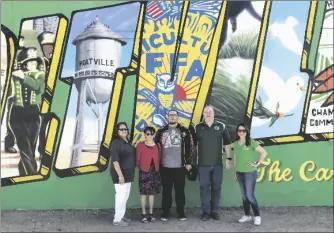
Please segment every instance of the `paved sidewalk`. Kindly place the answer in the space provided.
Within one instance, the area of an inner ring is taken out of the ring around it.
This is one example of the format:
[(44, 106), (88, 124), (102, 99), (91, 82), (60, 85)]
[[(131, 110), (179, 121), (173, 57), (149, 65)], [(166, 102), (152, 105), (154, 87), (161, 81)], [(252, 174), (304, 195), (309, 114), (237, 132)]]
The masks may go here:
[(73, 210), (69, 211), (65, 210), (55, 211), (2, 211), (1, 222), (1, 232), (39, 232), (43, 231), (50, 232), (128, 232), (179, 232), (183, 231), (188, 232), (268, 232), (333, 232), (333, 207), (280, 207), (276, 208), (262, 208), (261, 212), (263, 223), (261, 226), (254, 226), (252, 223), (240, 224), (235, 221), (242, 215), (242, 209), (238, 208), (225, 208), (223, 209), (220, 221), (210, 220), (204, 223), (199, 219), (200, 209), (187, 209), (188, 220), (183, 222), (176, 221), (175, 213), (168, 223), (158, 220), (154, 223), (148, 223), (144, 224), (139, 222), (140, 216), (140, 210), (133, 210), (128, 212), (134, 222), (127, 228), (115, 227), (112, 224), (112, 218), (113, 214), (111, 210)]

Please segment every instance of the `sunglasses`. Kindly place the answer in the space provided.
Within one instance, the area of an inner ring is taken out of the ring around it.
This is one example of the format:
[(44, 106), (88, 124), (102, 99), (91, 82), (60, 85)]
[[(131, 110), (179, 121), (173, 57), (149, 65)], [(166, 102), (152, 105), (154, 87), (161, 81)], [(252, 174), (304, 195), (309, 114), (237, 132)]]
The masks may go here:
[(144, 135), (149, 136), (153, 136), (155, 134), (151, 133), (147, 133)]
[(238, 132), (241, 133), (246, 133), (246, 130), (244, 129), (239, 129)]
[(128, 131), (128, 129), (126, 128), (121, 128), (117, 130), (121, 131), (124, 132), (124, 131)]

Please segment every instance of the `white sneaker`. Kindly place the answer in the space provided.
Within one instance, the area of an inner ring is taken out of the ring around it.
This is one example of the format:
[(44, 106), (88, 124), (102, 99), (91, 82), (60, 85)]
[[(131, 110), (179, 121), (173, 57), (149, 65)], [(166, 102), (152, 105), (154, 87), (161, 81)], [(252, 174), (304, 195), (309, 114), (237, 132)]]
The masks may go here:
[(261, 225), (261, 217), (259, 216), (255, 216), (257, 217), (254, 217), (253, 221), (254, 219), (254, 225), (258, 225), (257, 226)]
[(242, 218), (238, 220), (239, 223), (243, 223), (247, 222), (252, 221), (252, 217), (250, 216), (243, 216)]

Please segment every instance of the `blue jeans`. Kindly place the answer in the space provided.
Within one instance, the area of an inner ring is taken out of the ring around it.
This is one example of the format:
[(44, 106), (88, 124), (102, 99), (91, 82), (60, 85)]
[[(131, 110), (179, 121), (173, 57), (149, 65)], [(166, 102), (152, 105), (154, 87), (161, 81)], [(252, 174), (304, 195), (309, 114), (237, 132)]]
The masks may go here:
[(222, 182), (223, 178), (223, 166), (221, 165), (215, 165), (213, 166), (199, 166), (198, 168), (198, 172), (200, 184), (200, 193), (202, 208), (203, 213), (218, 212), (220, 203), (221, 191)]
[(254, 172), (236, 172), (237, 177), (239, 185), (241, 190), (243, 202), (243, 206), (245, 213), (246, 216), (250, 216), (250, 206), (251, 206), (253, 210), (254, 216), (260, 216), (258, 205), (257, 201), (254, 194), (257, 176), (257, 171), (252, 171)]

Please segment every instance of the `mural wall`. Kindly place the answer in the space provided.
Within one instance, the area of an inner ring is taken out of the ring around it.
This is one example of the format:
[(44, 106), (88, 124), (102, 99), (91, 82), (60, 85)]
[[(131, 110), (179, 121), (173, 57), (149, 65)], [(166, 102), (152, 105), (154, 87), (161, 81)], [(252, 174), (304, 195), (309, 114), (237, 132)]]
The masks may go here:
[[(241, 121), (250, 125), (252, 137), (268, 150), (268, 159), (259, 171), (260, 195), (270, 186), (277, 185), (277, 189), (289, 196), (289, 186), (279, 186), (278, 182), (285, 181), (300, 185), (299, 192), (309, 191), (309, 181), (323, 182), (316, 185), (324, 190), (330, 190), (322, 204), (329, 205), (333, 191), (330, 185), (333, 179), (333, 138), (334, 88), (333, 27), (334, 7), (333, 1), (240, 1), (189, 1), (130, 1), (106, 6), (106, 2), (86, 2), (82, 4), (67, 2), (58, 7), (50, 7), (53, 3), (43, 4), (32, 12), (12, 15), (6, 11), (24, 12), (25, 2), (5, 2), (2, 7), (1, 48), (1, 181), (7, 203), (4, 208), (43, 208), (51, 204), (40, 204), (34, 207), (23, 201), (8, 203), (19, 194), (12, 186), (34, 195), (38, 190), (46, 196), (50, 194), (46, 187), (56, 190), (56, 186), (67, 190), (63, 195), (58, 189), (54, 207), (70, 206), (85, 207), (97, 207), (104, 204), (100, 197), (107, 197), (113, 189), (106, 170), (109, 165), (109, 147), (114, 126), (119, 121), (126, 121), (131, 127), (131, 137), (134, 146), (143, 140), (143, 129), (149, 125), (159, 128), (166, 124), (166, 112), (171, 109), (177, 109), (180, 114), (180, 123), (187, 127), (201, 122), (203, 107), (209, 103), (215, 108), (217, 120), (226, 124), (231, 135), (235, 137), (235, 128)], [(79, 187), (84, 188), (85, 184), (91, 183), (92, 187), (87, 187), (87, 199), (83, 198), (79, 201), (65, 198), (66, 192), (73, 192)], [(189, 198), (189, 202), (194, 205), (199, 195), (198, 185), (193, 182), (187, 188), (198, 195)], [(267, 204), (295, 204), (291, 199), (278, 203), (274, 194), (266, 199)], [(315, 191), (310, 197), (302, 199), (301, 204), (317, 204)], [(138, 204), (137, 192), (133, 189), (133, 206)], [(225, 184), (237, 188), (227, 174)], [(93, 196), (97, 203), (84, 204)], [(231, 199), (229, 204), (224, 198), (224, 204), (228, 205), (239, 202)], [(288, 167), (282, 168), (284, 162)]]

